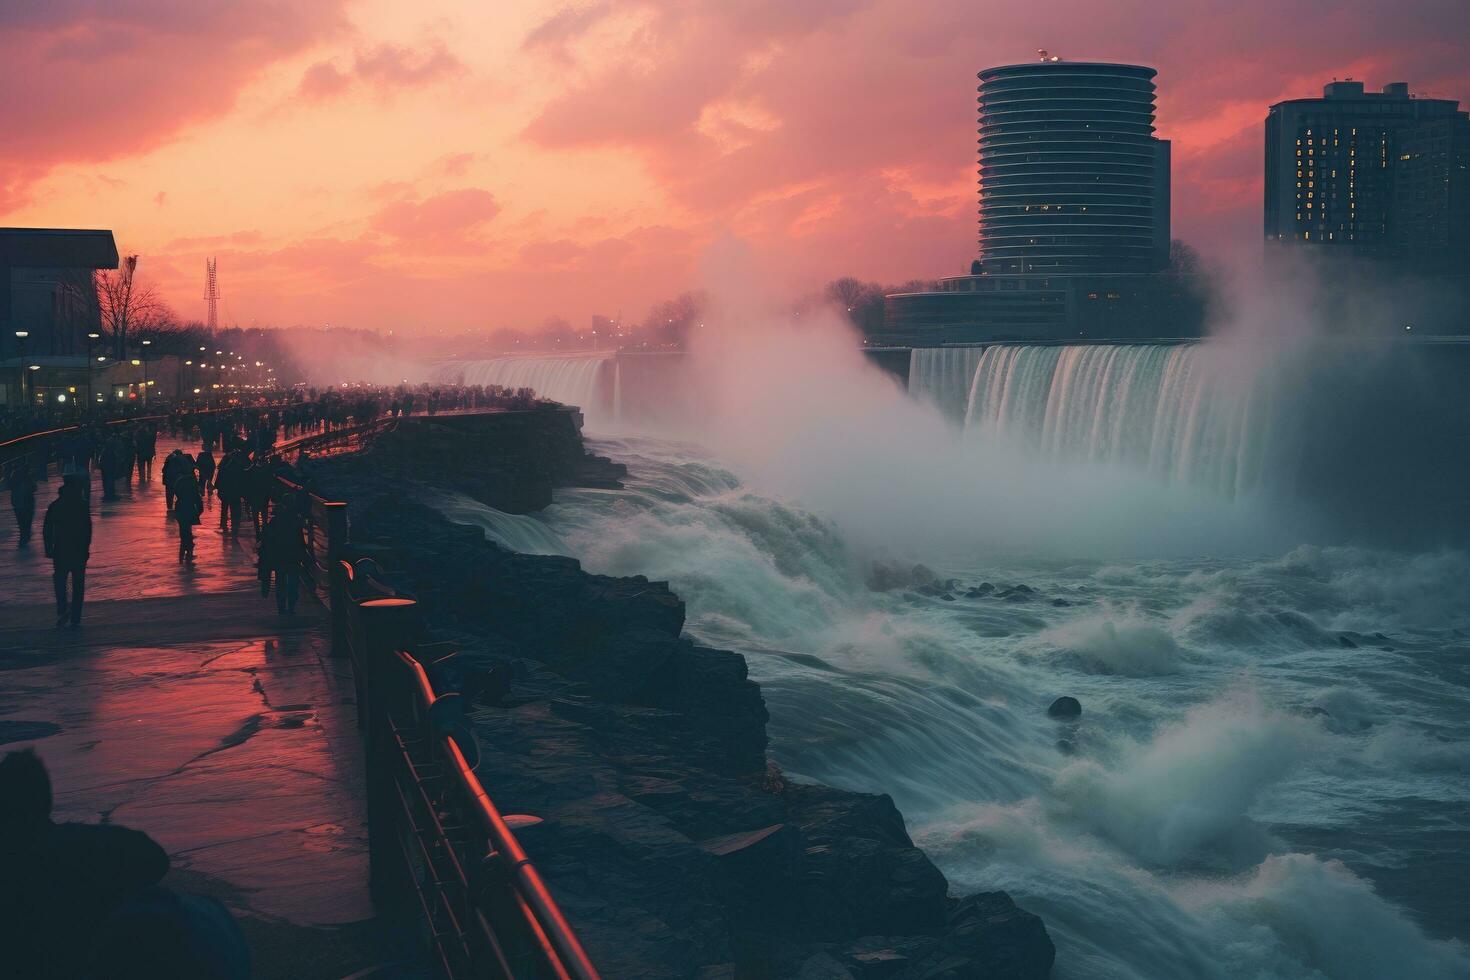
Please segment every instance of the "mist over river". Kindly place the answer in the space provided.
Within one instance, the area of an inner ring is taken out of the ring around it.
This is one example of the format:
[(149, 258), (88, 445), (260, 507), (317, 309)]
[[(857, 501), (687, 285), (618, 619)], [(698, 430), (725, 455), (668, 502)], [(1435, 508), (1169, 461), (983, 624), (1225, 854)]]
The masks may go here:
[[(629, 466), (624, 490), (568, 490), (536, 517), (505, 516), (461, 497), (440, 501), (447, 514), (520, 551), (574, 555), (592, 572), (666, 579), (688, 605), (688, 630), (704, 642), (744, 653), (771, 709), (772, 756), (792, 776), (893, 795), (916, 838), (961, 893), (1000, 888), (1043, 917), (1057, 945), (1057, 978), (1452, 978), (1470, 970), (1470, 626), (1470, 560), (1450, 537), (1400, 534), (1409, 518), (1384, 542), (1360, 535), (1363, 497), (1330, 507), (1315, 489), (1332, 468), (1325, 454), (1287, 481), (1273, 480), (1302, 438), (1319, 438), (1310, 398), (1283, 401), (1299, 378), (1277, 358), (1270, 371), (1214, 374), (1205, 351), (1170, 349), (1003, 348), (926, 356), (904, 391), (821, 331), (783, 341), (779, 368), (744, 344), (708, 350), (700, 386), (715, 406), (692, 433), (627, 420), (607, 396), (588, 422), (592, 449)], [(1060, 694), (1080, 699), (1081, 719), (1056, 722), (1045, 709)], [(594, 369), (555, 365), (557, 384), (594, 384)], [(937, 589), (907, 571), (920, 561), (938, 577)]]

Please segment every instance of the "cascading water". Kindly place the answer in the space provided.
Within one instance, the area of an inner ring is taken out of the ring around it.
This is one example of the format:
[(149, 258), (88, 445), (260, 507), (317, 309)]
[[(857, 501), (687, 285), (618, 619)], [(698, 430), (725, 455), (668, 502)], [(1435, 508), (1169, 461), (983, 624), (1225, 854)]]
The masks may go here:
[(997, 345), (986, 348), (914, 349), (908, 383), (910, 394), (934, 404), (977, 436), (1006, 441), (1048, 458), (1117, 464), (1138, 468), (1165, 482), (1185, 483), (1232, 496), (1258, 488), (1265, 458), (1272, 452), (1271, 372), (1260, 372), (1242, 380), (1218, 369), (1208, 344), (1148, 345)]
[(1266, 378), (1254, 377), (1242, 382), (1214, 369), (1207, 344), (1145, 345), (996, 346), (986, 350), (974, 373), (965, 416), (966, 429), (1033, 447), (1045, 456), (1136, 466), (1166, 481), (1190, 483), (1232, 496), (1256, 488), (1271, 434)]
[[(1277, 557), (1160, 559), (1114, 563), (1092, 560), (1005, 560), (977, 553), (929, 558), (940, 575), (1002, 588), (952, 599), (864, 587), (864, 561), (838, 527), (786, 501), (767, 497), (690, 444), (626, 437), (591, 446), (631, 468), (625, 490), (569, 490), (541, 516), (512, 518), (461, 498), (442, 502), (445, 513), (520, 551), (570, 553), (593, 572), (666, 578), (688, 604), (688, 629), (703, 641), (743, 652), (770, 708), (771, 753), (789, 774), (894, 796), (915, 838), (940, 865), (960, 894), (1002, 887), (1043, 917), (1058, 947), (1056, 980), (1156, 980), (1161, 977), (1370, 980), (1399, 975), (1441, 980), (1470, 975), (1464, 946), (1445, 938), (1470, 934), (1457, 893), (1470, 865), (1463, 843), (1470, 809), (1470, 699), (1461, 665), (1469, 622), (1460, 585), (1470, 570), (1463, 553), (1407, 554), (1303, 546)], [(1077, 722), (1051, 722), (1044, 706), (1061, 692), (1079, 696), (1085, 712)], [(1128, 377), (1116, 362), (1074, 366), (1069, 382), (1086, 392), (1088, 373)], [(992, 369), (1022, 381), (1022, 365)], [(996, 594), (1022, 582), (1031, 592)]]
[(938, 348), (917, 348), (912, 351), (909, 370), (908, 389), (910, 394), (933, 403), (949, 419), (961, 421), (965, 418), (972, 382), (985, 349), (981, 347), (942, 347)]
[(589, 415), (600, 411), (606, 402), (604, 383), (604, 369), (614, 367), (611, 354), (580, 353), (567, 355), (513, 356), (463, 362), (443, 370), (455, 374), (454, 380), (473, 385), (497, 385), (511, 389), (532, 388), (540, 396), (581, 408)]
[[(743, 652), (770, 708), (771, 755), (791, 775), (894, 796), (917, 840), (963, 894), (1002, 887), (1043, 918), (1058, 947), (1056, 980), (1458, 978), (1470, 975), (1462, 881), (1470, 876), (1470, 687), (1464, 669), (1469, 563), (1461, 550), (1322, 547), (1278, 491), (1297, 479), (1300, 500), (1347, 532), (1400, 525), (1420, 536), (1463, 524), (1464, 461), (1445, 447), (1470, 445), (1464, 350), (1327, 347), (1265, 350), (1215, 341), (1182, 345), (1018, 345), (914, 353), (907, 397), (864, 361), (848, 333), (792, 332), (783, 327), (756, 337), (732, 334), (702, 357), (629, 359), (619, 400), (658, 409), (639, 418), (690, 418), (689, 403), (715, 407), (700, 434), (719, 456), (691, 444), (631, 436), (590, 447), (630, 466), (624, 490), (564, 490), (543, 514), (513, 518), (461, 497), (439, 501), (444, 512), (516, 550), (572, 554), (591, 572), (667, 579), (687, 604), (687, 630), (705, 642)], [(943, 586), (869, 589), (870, 549), (930, 564)], [(512, 376), (499, 366), (477, 380), (552, 389), (550, 367)], [(1060, 693), (1080, 699), (1080, 719), (1051, 721), (1045, 706)], [(694, 395), (673, 412), (655, 394), (682, 382)], [(961, 432), (918, 403), (928, 401), (968, 427)]]

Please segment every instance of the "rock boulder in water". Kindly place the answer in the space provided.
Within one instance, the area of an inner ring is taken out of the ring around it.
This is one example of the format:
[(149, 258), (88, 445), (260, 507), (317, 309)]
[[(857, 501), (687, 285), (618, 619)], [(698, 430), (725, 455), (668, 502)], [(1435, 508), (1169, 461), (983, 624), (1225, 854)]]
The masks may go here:
[(1082, 711), (1080, 703), (1074, 696), (1061, 696), (1054, 700), (1047, 710), (1048, 715), (1053, 718), (1070, 719), (1080, 717)]

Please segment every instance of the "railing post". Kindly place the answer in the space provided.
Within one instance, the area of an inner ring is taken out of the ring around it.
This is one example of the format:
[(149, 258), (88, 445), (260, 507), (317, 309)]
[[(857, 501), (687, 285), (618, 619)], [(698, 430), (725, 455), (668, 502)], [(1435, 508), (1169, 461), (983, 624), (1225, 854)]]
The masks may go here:
[(417, 625), (417, 602), (407, 597), (377, 597), (356, 602), (359, 628), (353, 638), (365, 648), (356, 652), (365, 677), (358, 710), (366, 716), (365, 782), (367, 794), (370, 890), (377, 901), (391, 902), (401, 898), (405, 866), (400, 843), (404, 816), (398, 794), (397, 775), (407, 763), (401, 756), (393, 739), (392, 717), (404, 702), (407, 690), (395, 653), (409, 641)]
[(329, 501), (323, 503), (327, 525), (327, 561), (334, 561), (339, 558), (346, 544), (348, 535), (347, 503), (338, 501)]

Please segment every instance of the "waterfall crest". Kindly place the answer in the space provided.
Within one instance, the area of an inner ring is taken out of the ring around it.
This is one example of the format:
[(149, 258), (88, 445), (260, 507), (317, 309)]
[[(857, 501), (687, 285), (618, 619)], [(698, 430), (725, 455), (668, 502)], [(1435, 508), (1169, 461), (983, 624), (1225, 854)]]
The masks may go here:
[(602, 381), (603, 368), (612, 360), (612, 355), (605, 353), (581, 353), (568, 355), (512, 356), (464, 362), (456, 366), (457, 380), (469, 385), (497, 385), (513, 389), (525, 387), (533, 389), (542, 397), (579, 407), (589, 414), (600, 410), (606, 401)]
[(946, 347), (942, 348), (915, 348), (911, 353), (908, 388), (911, 395), (934, 403), (947, 418), (960, 423), (964, 420), (973, 378), (986, 350), (981, 347)]
[(1232, 497), (1256, 489), (1268, 449), (1272, 417), (1269, 379), (1264, 374), (1243, 379), (1215, 369), (1206, 345), (998, 345), (985, 348), (915, 349), (910, 368), (909, 393), (930, 401), (977, 436), (1004, 439), (1049, 458), (1087, 460), (1142, 468), (1165, 482), (1191, 483)]

